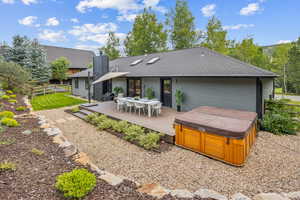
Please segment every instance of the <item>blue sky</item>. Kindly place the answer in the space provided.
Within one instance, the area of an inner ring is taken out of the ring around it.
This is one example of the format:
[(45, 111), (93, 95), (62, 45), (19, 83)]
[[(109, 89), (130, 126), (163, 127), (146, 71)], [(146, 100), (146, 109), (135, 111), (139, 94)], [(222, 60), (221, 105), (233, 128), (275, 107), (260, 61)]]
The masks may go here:
[[(0, 41), (6, 41), (10, 43), (12, 36), (17, 34), (26, 35), (32, 38), (38, 38), (40, 43), (65, 47), (88, 49), (95, 49), (102, 46), (105, 42), (109, 31), (114, 31), (122, 39), (130, 30), (135, 16), (145, 7), (151, 6), (162, 23), (165, 19), (165, 12), (175, 6), (175, 0), (0, 0)], [(229, 39), (240, 40), (248, 36), (253, 37), (256, 43), (260, 45), (267, 45), (294, 40), (300, 36), (300, 0), (188, 0), (189, 7), (195, 17), (195, 24), (197, 29), (203, 30), (210, 16), (215, 15), (221, 20), (224, 28), (228, 30)]]

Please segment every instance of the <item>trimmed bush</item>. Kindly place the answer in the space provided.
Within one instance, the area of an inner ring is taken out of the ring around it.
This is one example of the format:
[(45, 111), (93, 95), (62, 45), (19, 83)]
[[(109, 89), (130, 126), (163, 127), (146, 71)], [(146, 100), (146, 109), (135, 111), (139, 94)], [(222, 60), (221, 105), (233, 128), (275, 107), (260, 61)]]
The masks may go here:
[(0, 119), (5, 118), (14, 118), (14, 113), (10, 111), (3, 111), (1, 112), (0, 113)]
[(13, 94), (13, 91), (11, 90), (6, 90), (6, 94)]
[(75, 113), (79, 111), (80, 110), (78, 106), (77, 106), (71, 109), (72, 114), (73, 113)]
[(135, 125), (130, 125), (129, 127), (125, 129), (124, 134), (125, 134), (124, 138), (129, 141), (133, 142), (134, 141), (138, 141), (139, 137), (143, 135), (144, 135), (144, 130), (141, 126)]
[(9, 95), (10, 98), (16, 98), (16, 95), (12, 94), (14, 95)]
[(3, 171), (15, 171), (16, 170), (16, 166), (15, 163), (4, 161), (6, 162), (1, 162), (0, 165), (0, 172)]
[[(110, 119), (105, 116), (106, 117), (102, 117), (102, 118), (106, 118), (102, 120), (101, 119), (101, 115), (98, 119), (100, 118), (99, 123), (98, 121), (98, 126), (97, 126), (99, 130), (103, 130), (108, 129), (113, 127), (113, 125), (117, 122), (114, 120)], [(102, 116), (104, 116), (103, 114)]]
[(112, 129), (117, 132), (122, 133), (128, 128), (129, 124), (127, 121), (117, 121), (114, 125), (113, 123)]
[(14, 119), (8, 118), (4, 117), (6, 118), (2, 118), (1, 120), (1, 124), (9, 127), (16, 127), (21, 125)]
[(94, 125), (97, 125), (97, 118), (100, 116), (96, 113), (92, 113), (94, 114), (89, 114), (86, 118), (86, 120), (90, 123)]
[(7, 95), (3, 95), (1, 98), (1, 99), (6, 100), (10, 99), (11, 98)]
[(87, 195), (96, 185), (96, 179), (95, 175), (89, 172), (88, 170), (84, 169), (75, 169), (70, 172), (67, 172), (62, 174), (57, 177), (55, 187), (64, 194), (64, 197), (69, 198), (81, 198)]
[(17, 102), (17, 100), (13, 99), (9, 99), (8, 102), (11, 103), (16, 104)]
[(159, 144), (158, 144), (160, 140), (160, 138), (162, 135), (162, 134), (154, 132), (150, 132), (150, 133), (142, 135), (139, 138), (139, 144), (144, 147), (144, 148), (148, 150), (150, 149), (159, 147)]
[(15, 109), (17, 111), (25, 111), (27, 108), (24, 106), (20, 106)]

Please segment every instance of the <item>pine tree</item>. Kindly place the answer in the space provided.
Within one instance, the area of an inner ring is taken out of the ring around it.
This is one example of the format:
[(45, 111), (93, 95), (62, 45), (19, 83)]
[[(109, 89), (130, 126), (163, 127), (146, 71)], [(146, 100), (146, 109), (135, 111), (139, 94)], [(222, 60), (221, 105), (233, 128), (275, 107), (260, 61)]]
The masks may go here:
[(198, 34), (195, 29), (194, 21), (195, 19), (188, 7), (187, 2), (184, 0), (177, 0), (176, 3), (175, 10), (173, 9), (167, 14), (167, 18), (166, 23), (169, 27), (169, 30), (171, 42), (174, 49), (180, 49), (193, 47), (198, 40), (199, 39)]
[(163, 28), (163, 24), (157, 22), (157, 19), (155, 14), (151, 12), (144, 8), (144, 12), (136, 17), (134, 22), (132, 31), (128, 34), (126, 39), (124, 43), (125, 45), (125, 50), (126, 54), (130, 56), (141, 55), (149, 53), (153, 53), (162, 51), (166, 49), (166, 45), (167, 35)]
[(204, 41), (201, 44), (201, 46), (203, 46), (223, 54), (227, 54), (228, 52), (229, 40), (228, 42), (226, 38), (227, 36), (227, 31), (223, 30), (222, 25), (220, 20), (219, 20), (214, 16), (211, 18), (210, 18), (206, 27), (206, 32), (204, 37)]
[(120, 49), (119, 51), (120, 45), (120, 39), (117, 37), (116, 37), (114, 32), (110, 32), (109, 35), (109, 37), (107, 41), (105, 46), (100, 49), (108, 56), (110, 60), (113, 60), (120, 57)]

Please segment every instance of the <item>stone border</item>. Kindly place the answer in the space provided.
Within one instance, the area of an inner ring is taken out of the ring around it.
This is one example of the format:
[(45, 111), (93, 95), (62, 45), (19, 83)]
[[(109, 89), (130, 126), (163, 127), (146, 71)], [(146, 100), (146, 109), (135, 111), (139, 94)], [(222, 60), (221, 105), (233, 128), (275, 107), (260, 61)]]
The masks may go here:
[[(170, 190), (165, 188), (158, 184), (147, 184), (141, 185), (135, 181), (129, 179), (121, 176), (117, 176), (106, 171), (102, 170), (92, 163), (87, 154), (78, 150), (71, 142), (69, 142), (60, 129), (48, 123), (46, 118), (42, 115), (38, 115), (32, 112), (32, 108), (29, 101), (25, 96), (24, 101), (28, 108), (30, 108), (30, 113), (38, 118), (40, 126), (49, 137), (52, 137), (53, 143), (59, 144), (59, 148), (62, 148), (66, 157), (70, 157), (76, 162), (81, 164), (85, 166), (89, 166), (91, 170), (95, 172), (99, 178), (105, 181), (109, 184), (113, 186), (119, 185), (125, 180), (129, 180), (135, 183), (138, 187), (137, 191), (159, 198), (161, 198), (169, 193), (172, 196), (179, 198), (185, 198), (187, 199), (195, 197), (206, 198), (211, 198), (217, 200), (251, 200), (252, 199), (240, 193), (237, 193), (228, 198), (226, 196), (219, 193), (213, 190), (205, 189), (200, 189), (193, 193), (189, 191), (184, 189), (180, 189)], [(295, 192), (285, 193), (261, 193), (254, 196), (252, 200), (300, 200), (300, 191)]]

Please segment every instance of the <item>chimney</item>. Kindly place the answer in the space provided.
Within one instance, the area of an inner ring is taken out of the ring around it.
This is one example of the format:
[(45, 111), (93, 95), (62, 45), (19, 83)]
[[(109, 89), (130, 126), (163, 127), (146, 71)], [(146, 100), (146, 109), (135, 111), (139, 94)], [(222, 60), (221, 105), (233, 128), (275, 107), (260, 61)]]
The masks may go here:
[[(101, 50), (99, 56), (94, 56), (93, 59), (93, 80), (95, 81), (99, 78), (105, 74), (109, 72), (109, 60), (108, 56), (104, 55), (103, 54)], [(93, 89), (94, 99), (99, 100), (99, 101), (102, 99), (103, 95), (103, 82), (101, 82), (93, 85)]]

